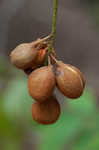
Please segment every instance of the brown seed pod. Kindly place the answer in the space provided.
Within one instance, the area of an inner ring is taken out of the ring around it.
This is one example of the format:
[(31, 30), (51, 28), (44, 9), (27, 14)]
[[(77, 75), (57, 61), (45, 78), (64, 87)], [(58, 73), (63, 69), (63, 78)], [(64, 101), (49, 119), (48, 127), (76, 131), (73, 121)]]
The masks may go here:
[(35, 62), (39, 53), (40, 48), (45, 48), (47, 45), (45, 41), (49, 39), (51, 37), (49, 36), (46, 37), (42, 39), (39, 39), (30, 43), (24, 43), (19, 45), (11, 52), (10, 56), (12, 64), (14, 64), (17, 68), (25, 70), (25, 69), (29, 68), (34, 67), (34, 66), (36, 62)]
[(58, 61), (57, 60), (57, 65), (58, 65), (56, 69), (56, 82), (59, 89), (63, 94), (69, 98), (73, 98), (72, 99), (80, 97), (82, 95), (85, 85), (85, 79), (83, 75), (80, 71), (80, 70), (73, 66), (66, 64), (62, 63), (64, 62)]
[(77, 71), (81, 78), (83, 83), (83, 87), (85, 87), (85, 85), (86, 81), (84, 76), (80, 70), (74, 66), (73, 66), (69, 64), (66, 64), (69, 66), (76, 71)]
[[(40, 49), (37, 57), (35, 63), (32, 64), (32, 67), (25, 69), (24, 68), (24, 72), (28, 75), (33, 71), (38, 68), (44, 66), (44, 63), (47, 55), (48, 49), (48, 45), (46, 45), (46, 47), (44, 47), (45, 45), (42, 45), (43, 47), (40, 48), (42, 49)], [(50, 56), (50, 64), (54, 65), (56, 63)], [(54, 48), (51, 53), (56, 59), (56, 54), (54, 50)], [(44, 42), (44, 44), (45, 44), (45, 43)], [(44, 48), (44, 49), (43, 50), (43, 48)]]
[(51, 65), (47, 66), (45, 66), (35, 70), (35, 71), (30, 74), (28, 82), (28, 86), (29, 92), (32, 97), (33, 98), (38, 101), (41, 102), (45, 101), (47, 98), (51, 96), (54, 90), (56, 83), (54, 74), (53, 70), (53, 66)]
[(35, 101), (32, 105), (32, 116), (34, 120), (41, 124), (45, 124), (46, 125), (54, 123), (58, 120), (60, 113), (60, 105), (57, 100), (56, 97), (52, 96), (49, 98), (49, 99), (42, 103), (36, 102)]
[(33, 66), (25, 69), (24, 68), (24, 72), (28, 75), (33, 71), (38, 68), (42, 66), (43, 66), (43, 64), (45, 60), (47, 53), (47, 48), (43, 49), (40, 49), (38, 53), (38, 55), (35, 61), (32, 65)]
[(22, 69), (26, 69), (32, 66), (34, 62), (34, 61), (37, 57), (38, 55), (38, 51), (35, 47), (35, 44), (31, 43), (24, 43), (19, 45), (11, 52), (10, 56), (12, 64), (14, 64), (17, 68)]

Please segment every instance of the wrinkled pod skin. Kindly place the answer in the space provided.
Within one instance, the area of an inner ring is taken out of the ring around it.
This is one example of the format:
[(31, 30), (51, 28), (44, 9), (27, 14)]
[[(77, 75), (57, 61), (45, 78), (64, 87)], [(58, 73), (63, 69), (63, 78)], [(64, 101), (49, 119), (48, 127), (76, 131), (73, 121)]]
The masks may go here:
[(59, 61), (57, 62), (56, 73), (56, 81), (58, 89), (60, 90), (62, 94), (69, 98), (74, 99), (79, 98), (82, 94), (85, 86), (85, 82), (86, 82), (84, 77), (82, 73), (81, 73), (79, 69), (71, 65), (65, 64), (63, 62)]
[(39, 102), (42, 102), (49, 98), (52, 94), (56, 85), (55, 74), (54, 76), (53, 67), (52, 65), (48, 65), (50, 66), (45, 66), (38, 69), (37, 69), (30, 74), (29, 77), (28, 82), (28, 86), (29, 92), (33, 99), (34, 99)]
[[(24, 69), (24, 72), (28, 75), (33, 71), (38, 68), (44, 66), (44, 63), (46, 59), (46, 57), (48, 52), (48, 44), (46, 43), (44, 43), (42, 47), (40, 47), (40, 50), (39, 50), (37, 58), (36, 58), (35, 62), (32, 64), (32, 67), (26, 68), (26, 69)], [(53, 66), (56, 62), (50, 57), (50, 60), (51, 62), (50, 62)], [(51, 53), (56, 58), (56, 54), (54, 49), (51, 51)], [(44, 47), (44, 46), (46, 46)], [(45, 44), (46, 44), (46, 45)]]
[(24, 43), (19, 45), (11, 52), (10, 56), (12, 64), (16, 66), (17, 68), (25, 70), (25, 69), (32, 68), (32, 69), (36, 68), (44, 62), (46, 55), (47, 51), (44, 49), (47, 49), (48, 46), (46, 42), (45, 41), (41, 42), (40, 39), (37, 39), (37, 40), (30, 43)]
[(35, 102), (32, 104), (32, 111), (31, 109), (32, 113), (32, 116), (34, 120), (41, 124), (42, 124), (46, 125), (55, 123), (58, 119), (60, 115), (60, 105), (57, 100), (55, 96), (52, 96), (45, 101), (43, 103)]
[(38, 55), (35, 61), (32, 65), (33, 66), (25, 69), (24, 68), (24, 72), (28, 75), (33, 71), (38, 68), (43, 66), (43, 64), (45, 60), (47, 54), (47, 50), (43, 49), (40, 49), (38, 53)]
[(34, 61), (37, 57), (38, 55), (38, 51), (35, 47), (35, 43), (31, 42), (33, 43), (24, 43), (19, 45), (11, 52), (10, 56), (12, 64), (16, 66), (17, 68), (22, 69), (26, 69), (32, 66), (34, 62)]
[[(44, 66), (44, 62), (45, 62), (48, 50), (46, 46), (46, 49), (40, 49), (40, 50), (37, 57), (35, 63), (32, 65), (33, 66), (25, 69), (24, 68), (24, 72), (28, 75), (33, 71), (38, 68)], [(56, 54), (54, 50), (54, 48), (51, 53), (52, 53), (52, 54), (56, 59)], [(52, 58), (50, 58), (52, 66), (53, 65), (56, 63)]]

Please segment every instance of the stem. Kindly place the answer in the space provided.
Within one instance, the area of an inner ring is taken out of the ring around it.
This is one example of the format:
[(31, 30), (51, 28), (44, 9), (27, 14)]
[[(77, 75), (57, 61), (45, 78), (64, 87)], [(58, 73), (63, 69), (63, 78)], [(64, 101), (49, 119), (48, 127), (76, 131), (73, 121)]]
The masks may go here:
[(58, 60), (51, 54), (50, 55), (51, 57), (57, 64)]
[(41, 42), (42, 42), (46, 41), (51, 38), (51, 34), (47, 36), (39, 40), (41, 40)]
[[(39, 44), (39, 43), (49, 40), (51, 38), (51, 34), (41, 39), (37, 39), (35, 42), (36, 43), (34, 44)], [(34, 43), (34, 40), (33, 42), (30, 43)]]
[(51, 65), (50, 55), (49, 57), (48, 55), (48, 65)]
[(55, 38), (56, 29), (56, 25), (57, 13), (58, 4), (58, 0), (54, 0), (53, 6), (54, 4), (53, 10), (53, 14), (52, 27), (51, 38), (48, 51), (48, 56), (50, 52), (51, 52)]

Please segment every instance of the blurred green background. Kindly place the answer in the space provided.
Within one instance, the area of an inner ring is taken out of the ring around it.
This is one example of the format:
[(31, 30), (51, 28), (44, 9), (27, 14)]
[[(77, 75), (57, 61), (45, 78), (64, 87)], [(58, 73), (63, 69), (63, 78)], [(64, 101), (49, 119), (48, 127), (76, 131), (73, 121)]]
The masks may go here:
[[(0, 58), (0, 150), (28, 150), (26, 149), (33, 150), (70, 150), (99, 150), (99, 112), (98, 91), (99, 89), (97, 85), (99, 78), (99, 74), (97, 74), (97, 79), (94, 85), (91, 85), (90, 81), (92, 77), (90, 79), (90, 71), (84, 68), (84, 65), (78, 57), (78, 54), (72, 62), (78, 65), (85, 74), (88, 81), (83, 96), (76, 100), (67, 99), (61, 95), (57, 94), (57, 98), (61, 104), (61, 108), (62, 110), (61, 115), (58, 121), (54, 124), (45, 126), (37, 124), (36, 122), (32, 120), (31, 111), (31, 107), (33, 100), (29, 95), (27, 88), (27, 83), (28, 77), (21, 71), (14, 68), (11, 64), (9, 58), (9, 53), (12, 46), (9, 41), (10, 44), (6, 45), (6, 51), (3, 50), (1, 46), (0, 53), (1, 53)], [(91, 18), (91, 24), (93, 21), (95, 25), (94, 28), (94, 32), (97, 32), (99, 35), (99, 2), (90, 0), (84, 1), (79, 0), (73, 4), (72, 8), (74, 7), (76, 11), (75, 5), (80, 3), (79, 7), (83, 10), (82, 12), (87, 13), (87, 17)], [(24, 38), (16, 42), (14, 38), (16, 35), (14, 33), (13, 38), (9, 38), (8, 41), (12, 40), (13, 48), (19, 43), (28, 39), (29, 35), (25, 37), (22, 35)], [(4, 1), (4, 7), (7, 2), (2, 0), (2, 4)], [(39, 29), (40, 33), (43, 28)], [(96, 75), (92, 78), (96, 79)], [(74, 53), (71, 49), (71, 54)], [(60, 54), (58, 50), (58, 57)], [(70, 8), (71, 4), (67, 7)], [(0, 27), (1, 31), (2, 29), (1, 25)], [(87, 59), (86, 61), (86, 67), (87, 65)], [(12, 7), (8, 9), (13, 9)], [(73, 10), (70, 9), (72, 13)], [(84, 53), (84, 50), (81, 52)], [(66, 62), (66, 59), (63, 61)], [(74, 28), (71, 30), (75, 30)], [(36, 32), (35, 35), (36, 38)], [(42, 21), (41, 22), (43, 25)], [(61, 24), (60, 27), (61, 29)], [(17, 37), (18, 39), (18, 34)], [(64, 53), (63, 56), (64, 58)]]

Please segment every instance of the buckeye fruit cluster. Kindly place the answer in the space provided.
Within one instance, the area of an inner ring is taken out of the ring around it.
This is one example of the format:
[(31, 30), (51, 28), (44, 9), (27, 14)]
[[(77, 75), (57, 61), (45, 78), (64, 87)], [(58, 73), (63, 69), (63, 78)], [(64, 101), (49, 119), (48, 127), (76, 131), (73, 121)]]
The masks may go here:
[[(24, 43), (19, 45), (11, 52), (10, 57), (12, 64), (16, 66), (17, 68), (22, 69), (27, 75), (28, 73), (28, 89), (29, 93), (31, 96), (35, 101), (32, 105), (32, 116), (34, 120), (41, 124), (51, 124), (57, 121), (60, 115), (60, 105), (56, 98), (54, 94), (54, 90), (56, 86), (63, 95), (69, 98), (74, 99), (78, 98), (82, 95), (85, 85), (85, 79), (83, 75), (78, 68), (68, 64), (64, 64), (62, 61), (58, 61), (56, 58), (56, 54), (54, 50), (52, 50), (48, 55), (49, 41), (48, 43), (49, 37), (46, 37), (42, 39), (38, 39), (30, 43)], [(47, 57), (48, 59), (48, 65), (45, 66), (45, 63)]]

